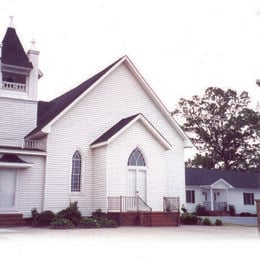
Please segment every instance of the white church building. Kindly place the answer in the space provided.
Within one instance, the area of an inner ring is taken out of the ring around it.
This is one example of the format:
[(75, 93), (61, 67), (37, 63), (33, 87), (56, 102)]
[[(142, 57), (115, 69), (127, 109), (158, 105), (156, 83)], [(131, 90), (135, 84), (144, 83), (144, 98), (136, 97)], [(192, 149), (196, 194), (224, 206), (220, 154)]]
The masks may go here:
[(37, 90), (38, 81), (43, 75), (38, 67), (39, 52), (32, 47), (26, 54), (14, 28), (10, 25), (5, 33), (0, 50), (1, 59), (0, 94), (0, 214), (22, 214), (24, 218), (30, 216), (32, 208), (36, 208), (40, 211), (49, 210), (56, 212), (67, 207), (70, 202), (77, 201), (83, 215), (89, 215), (98, 208), (105, 212), (135, 210), (137, 206), (160, 212), (185, 204), (185, 182), (184, 149), (191, 145), (190, 141), (151, 88), (147, 83), (127, 56), (122, 57), (78, 86), (48, 102), (38, 100)]

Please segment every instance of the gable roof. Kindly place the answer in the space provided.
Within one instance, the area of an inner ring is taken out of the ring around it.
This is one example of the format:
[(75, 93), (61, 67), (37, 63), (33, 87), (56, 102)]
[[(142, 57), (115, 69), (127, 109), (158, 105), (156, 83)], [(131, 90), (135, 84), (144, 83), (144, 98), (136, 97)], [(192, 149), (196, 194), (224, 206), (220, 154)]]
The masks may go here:
[(115, 69), (124, 62), (125, 64), (143, 88), (160, 110), (162, 113), (179, 135), (184, 141), (184, 147), (193, 147), (190, 140), (175, 120), (171, 116), (169, 112), (154, 92), (141, 75), (127, 56), (124, 56), (113, 63), (100, 72), (95, 75), (75, 88), (69, 91), (57, 98), (49, 102), (38, 102), (38, 114), (37, 127), (30, 133), (25, 138), (31, 138), (34, 136), (47, 134), (50, 130), (50, 126), (57, 120), (88, 93), (95, 87)]
[(33, 68), (32, 64), (29, 60), (17, 35), (16, 32), (15, 28), (8, 27), (5, 35), (2, 42), (2, 54), (1, 59), (2, 63), (9, 65), (17, 66), (31, 69), (32, 68)]
[(119, 59), (101, 71), (82, 83), (78, 86), (77, 87), (72, 89), (60, 96), (56, 98), (49, 102), (41, 101), (38, 102), (38, 103), (37, 126), (32, 132), (27, 135), (27, 137), (32, 135), (38, 132), (56, 117), (83, 93), (86, 91), (97, 81), (113, 67), (120, 59)]
[(146, 128), (161, 144), (165, 149), (170, 149), (171, 147), (170, 143), (166, 140), (144, 116), (140, 113), (140, 114), (133, 115), (129, 117), (123, 119), (118, 122), (99, 137), (91, 144), (91, 148), (95, 148), (109, 144), (111, 142), (118, 136), (125, 131), (136, 122), (139, 121), (143, 124)]
[(215, 183), (219, 180), (222, 179), (234, 187), (239, 188), (241, 188), (260, 189), (260, 173), (248, 173), (229, 171), (218, 170), (214, 170), (195, 168), (186, 168), (185, 173), (185, 177), (186, 185), (193, 186), (198, 186), (211, 185)]

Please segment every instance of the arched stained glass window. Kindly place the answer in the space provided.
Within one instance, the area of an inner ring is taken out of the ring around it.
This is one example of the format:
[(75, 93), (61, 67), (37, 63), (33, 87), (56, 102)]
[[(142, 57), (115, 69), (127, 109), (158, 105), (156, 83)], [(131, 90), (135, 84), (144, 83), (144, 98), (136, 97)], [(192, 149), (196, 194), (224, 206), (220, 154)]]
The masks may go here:
[(71, 182), (71, 192), (80, 192), (81, 186), (81, 167), (82, 161), (81, 156), (79, 152), (80, 151), (76, 151), (73, 156), (72, 161), (72, 165)]
[(133, 150), (129, 157), (128, 162), (128, 166), (144, 166), (146, 165), (145, 162), (143, 155), (139, 149), (137, 148)]

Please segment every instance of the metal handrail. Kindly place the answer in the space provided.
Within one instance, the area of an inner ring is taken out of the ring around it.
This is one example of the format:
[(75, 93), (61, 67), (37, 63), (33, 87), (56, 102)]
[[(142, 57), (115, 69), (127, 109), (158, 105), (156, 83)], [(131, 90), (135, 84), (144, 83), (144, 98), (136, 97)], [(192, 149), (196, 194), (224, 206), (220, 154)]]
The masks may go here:
[(163, 199), (164, 211), (169, 212), (179, 212), (180, 206), (180, 202), (179, 197), (164, 197)]
[(143, 200), (138, 196), (116, 196), (114, 197), (108, 197), (108, 211), (111, 212), (127, 212), (131, 211), (133, 212), (148, 211), (148, 212), (152, 211), (152, 208)]

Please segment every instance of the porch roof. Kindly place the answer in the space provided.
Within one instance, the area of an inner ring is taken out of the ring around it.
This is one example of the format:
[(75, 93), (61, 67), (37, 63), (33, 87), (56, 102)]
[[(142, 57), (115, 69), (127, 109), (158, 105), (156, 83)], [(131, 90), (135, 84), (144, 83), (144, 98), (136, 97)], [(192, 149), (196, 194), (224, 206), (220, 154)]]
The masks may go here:
[(28, 162), (24, 161), (17, 156), (18, 155), (12, 154), (4, 154), (0, 159), (0, 168), (27, 168), (32, 167), (33, 164)]
[(185, 177), (186, 185), (195, 186), (204, 186), (208, 185), (208, 186), (212, 185), (221, 179), (223, 180), (234, 187), (239, 188), (243, 188), (260, 189), (260, 173), (246, 173), (230, 171), (216, 170), (203, 169), (197, 168), (186, 168), (185, 173)]
[(231, 184), (221, 178), (210, 185), (200, 185), (200, 187), (208, 189), (212, 188), (221, 189), (230, 189), (234, 188)]
[(140, 114), (133, 115), (129, 117), (122, 119), (100, 136), (91, 144), (90, 148), (95, 148), (109, 144), (112, 141), (122, 133), (125, 131), (137, 121), (140, 121), (151, 134), (160, 142), (163, 147), (167, 150), (171, 149), (171, 145), (165, 138), (146, 118), (143, 114), (139, 113)]

